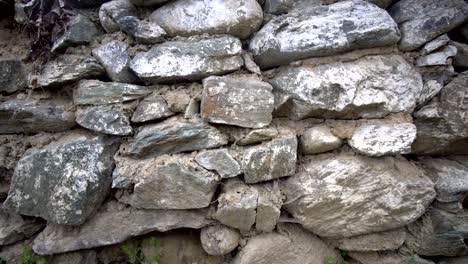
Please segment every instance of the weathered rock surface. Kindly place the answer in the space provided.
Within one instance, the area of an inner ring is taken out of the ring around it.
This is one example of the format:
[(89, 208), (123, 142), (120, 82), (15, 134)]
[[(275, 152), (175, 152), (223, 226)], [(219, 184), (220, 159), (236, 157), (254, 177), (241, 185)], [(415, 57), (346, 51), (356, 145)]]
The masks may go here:
[(428, 260), (422, 258), (417, 255), (411, 254), (407, 255), (403, 255), (393, 251), (373, 252), (368, 252), (352, 251), (348, 253), (350, 257), (362, 264), (373, 264), (377, 263), (382, 264), (400, 264), (404, 263), (421, 264), (436, 264), (432, 261)]
[(366, 252), (371, 251), (378, 251), (395, 250), (402, 246), (405, 241), (406, 237), (406, 232), (404, 228), (399, 228), (399, 229), (362, 235), (347, 238), (343, 238), (333, 242), (339, 249), (349, 251), (362, 251)]
[(142, 86), (113, 82), (104, 82), (96, 80), (81, 80), (74, 91), (73, 96), (74, 105), (101, 105), (125, 102), (141, 98), (154, 92), (149, 88)]
[(450, 63), (449, 58), (452, 57), (457, 54), (457, 48), (454, 46), (450, 45), (446, 45), (438, 51), (419, 58), (416, 61), (416, 65), (419, 66), (432, 66), (445, 65), (449, 65)]
[(119, 19), (126, 16), (133, 16), (137, 15), (137, 10), (133, 4), (128, 0), (113, 0), (102, 5), (99, 10), (99, 17), (102, 27), (109, 33), (119, 31), (120, 28), (118, 22)]
[(204, 169), (195, 162), (191, 156), (185, 155), (175, 155), (171, 156), (163, 156), (141, 160), (137, 160), (130, 158), (121, 157), (116, 159), (116, 164), (119, 175), (127, 178), (135, 184), (132, 192), (119, 198), (120, 201), (127, 203), (137, 208), (156, 209), (192, 209), (208, 207), (213, 197), (220, 179), (217, 175)]
[(416, 49), (419, 47), (438, 36), (445, 33), (462, 24), (468, 19), (468, 4), (462, 0), (454, 0), (440, 1), (436, 0), (422, 1), (403, 0), (397, 2), (389, 9), (389, 13), (399, 25), (402, 36), (399, 45), (399, 49), (407, 51)]
[(131, 58), (130, 57), (127, 50), (129, 48), (127, 44), (123, 42), (114, 40), (102, 45), (97, 48), (93, 49), (92, 53), (95, 58), (101, 63), (106, 70), (107, 74), (112, 81), (122, 83), (137, 83), (138, 79), (134, 73), (130, 70), (129, 66)]
[(234, 260), (232, 264), (245, 264), (249, 263), (264, 264), (277, 263), (300, 264), (308, 263), (309, 264), (320, 264), (324, 263), (327, 256), (335, 261), (343, 260), (338, 252), (323, 242), (317, 237), (311, 233), (303, 229), (299, 225), (291, 224), (282, 224), (277, 232), (261, 234), (250, 238), (247, 243), (240, 251)]
[(456, 47), (457, 51), (456, 55), (453, 58), (453, 65), (457, 67), (468, 67), (468, 45), (466, 44), (452, 41), (450, 44)]
[(137, 42), (145, 44), (154, 44), (164, 42), (164, 38), (167, 34), (164, 29), (160, 27), (157, 23), (152, 21), (140, 20), (134, 16), (124, 16), (117, 21), (121, 30), (133, 37), (134, 37)]
[(415, 118), (414, 123), (417, 128), (417, 136), (415, 141), (412, 146), (412, 153), (417, 154), (468, 154), (468, 115), (466, 115), (468, 108), (466, 96), (468, 92), (468, 71), (460, 74), (441, 90), (439, 102), (426, 105), (418, 111), (414, 113)]
[(117, 147), (116, 140), (94, 135), (84, 131), (72, 131), (41, 149), (33, 148), (27, 151), (18, 162), (13, 176), (9, 195), (3, 206), (18, 213), (31, 216), (37, 216), (46, 219), (51, 223), (70, 225), (77, 225), (81, 224), (96, 211), (105, 198), (110, 187), (113, 164), (112, 157)]
[(258, 193), (257, 207), (256, 214), (256, 221), (255, 226), (256, 230), (264, 232), (271, 232), (275, 228), (281, 214), (282, 198), (281, 192), (278, 184), (274, 183), (267, 183), (265, 184), (261, 184), (253, 185)]
[(201, 116), (209, 122), (214, 123), (226, 124), (252, 128), (259, 128), (267, 126), (272, 121), (272, 114), (274, 107), (274, 99), (271, 85), (258, 79), (253, 77), (246, 76), (241, 78), (227, 77), (209, 77), (203, 80), (203, 87), (204, 87), (201, 105)]
[(73, 54), (68, 54), (60, 56), (56, 59), (45, 64), (40, 74), (37, 79), (37, 85), (43, 87), (57, 87), (83, 79), (92, 78), (97, 77), (104, 74), (104, 68), (99, 64), (97, 60), (90, 56), (77, 55)]
[(136, 135), (128, 143), (122, 145), (121, 150), (122, 154), (138, 157), (163, 155), (203, 149), (215, 148), (227, 144), (227, 136), (221, 133), (215, 128), (198, 119), (187, 120), (182, 118), (174, 117), (157, 124), (142, 126)]
[(251, 147), (245, 150), (242, 160), (242, 169), (244, 173), (244, 179), (246, 183), (254, 183), (276, 179), (282, 177), (293, 175), (296, 171), (297, 149), (297, 138), (294, 136), (284, 136), (286, 137), (273, 139), (272, 141), (264, 143), (258, 146)]
[(168, 104), (164, 98), (160, 95), (154, 93), (142, 99), (134, 112), (131, 121), (134, 122), (144, 122), (148, 121), (155, 120), (175, 115), (175, 113), (170, 110)]
[(310, 156), (303, 162), (302, 171), (282, 182), (281, 187), (286, 196), (284, 208), (300, 221), (303, 226), (318, 235), (324, 237), (338, 238), (354, 236), (393, 229), (404, 226), (412, 222), (422, 215), (435, 196), (433, 184), (422, 172), (417, 166), (401, 157), (370, 158), (349, 153), (325, 154)]
[(4, 92), (11, 93), (21, 90), (27, 87), (27, 76), (25, 66), (20, 60), (0, 60), (0, 92)]
[(130, 2), (137, 6), (149, 6), (160, 5), (168, 1), (169, 0), (130, 0)]
[(100, 5), (104, 3), (110, 1), (108, 0), (67, 0), (67, 3), (71, 4), (72, 6), (79, 7), (95, 7)]
[(244, 39), (248, 37), (259, 28), (263, 20), (263, 12), (261, 7), (256, 0), (206, 0), (202, 2), (195, 0), (179, 1), (169, 3), (158, 9), (152, 14), (150, 18), (158, 23), (171, 36), (188, 36), (206, 33), (211, 34), (229, 34)]
[(107, 208), (111, 206), (105, 206), (94, 216), (85, 223), (79, 227), (69, 227), (49, 224), (43, 232), (34, 240), (33, 249), (36, 254), (47, 255), (98, 247), (120, 243), (132, 237), (149, 233), (155, 231), (165, 232), (166, 231), (179, 228), (200, 228), (211, 223), (206, 218), (206, 213), (202, 211), (160, 210), (144, 210), (136, 209), (131, 207)]
[[(265, 12), (273, 14), (280, 14), (293, 12), (297, 12), (306, 8), (313, 6), (328, 5), (333, 3), (345, 1), (346, 0), (266, 0), (263, 7)], [(392, 2), (392, 0), (364, 0), (374, 4), (384, 9), (388, 7)]]
[(216, 149), (214, 150), (208, 150), (201, 152), (195, 156), (195, 160), (198, 164), (208, 170), (213, 170), (217, 172), (222, 178), (231, 178), (236, 176), (242, 173), (241, 168), (239, 164), (229, 153), (226, 149)]
[(130, 65), (131, 69), (136, 73), (138, 77), (149, 82), (161, 82), (187, 80), (200, 80), (210, 75), (214, 75), (223, 74), (237, 70), (244, 64), (241, 55), (242, 48), (239, 39), (228, 36), (214, 38), (197, 40), (193, 39), (182, 41), (172, 41), (163, 43), (155, 46), (147, 52), (141, 52), (136, 54)]
[(398, 42), (400, 36), (397, 25), (386, 11), (364, 1), (346, 1), (326, 6), (314, 6), (302, 9), (298, 12), (294, 12), (272, 19), (255, 34), (250, 43), (249, 47), (253, 54), (258, 65), (262, 68), (270, 68), (275, 66), (284, 65), (290, 62), (311, 57), (319, 57), (332, 55), (356, 49), (368, 48), (392, 45)]
[(402, 112), (411, 113), (414, 109), (419, 96), (423, 87), (421, 76), (399, 55), (378, 55), (364, 57), (355, 61), (324, 64), (314, 67), (309, 66), (287, 67), (281, 70), (270, 82), (278, 94), (284, 94), (286, 98), (279, 102), (277, 106), (277, 111), (285, 111), (280, 108), (285, 108), (292, 119), (301, 119), (307, 117), (356, 118), (374, 118), (383, 117), (390, 113), (397, 113)]
[(23, 133), (37, 133), (42, 131), (53, 132), (57, 132), (64, 131), (73, 127), (76, 123), (74, 110), (71, 101), (62, 99), (50, 100), (39, 100), (15, 99), (0, 103), (0, 134)]
[(79, 14), (72, 17), (67, 24), (67, 29), (53, 44), (51, 51), (54, 52), (61, 51), (71, 46), (75, 46), (89, 43), (96, 37), (100, 35), (101, 33), (94, 23), (87, 17), (83, 15)]
[(130, 125), (129, 117), (125, 110), (123, 106), (117, 104), (115, 105), (111, 105), (89, 106), (79, 107), (76, 112), (76, 122), (83, 127), (93, 131), (111, 135), (118, 135), (123, 136), (132, 134), (132, 128)]
[(411, 123), (390, 124), (390, 123), (375, 124), (369, 123), (371, 124), (363, 124), (355, 129), (352, 137), (347, 143), (357, 152), (365, 155), (372, 156), (394, 155), (399, 154), (407, 154), (411, 152), (411, 146), (416, 137), (416, 126)]
[(23, 217), (14, 213), (10, 213), (0, 209), (0, 245), (6, 245), (14, 243), (18, 241), (26, 239), (31, 237), (37, 232), (45, 226), (45, 223), (39, 219), (35, 218), (31, 218)]
[(259, 143), (261, 142), (270, 140), (278, 136), (278, 132), (276, 128), (271, 127), (269, 128), (255, 129), (250, 131), (248, 134), (241, 138), (237, 141), (236, 142), (237, 145), (249, 145)]
[(304, 154), (316, 154), (330, 151), (334, 150), (338, 148), (342, 145), (342, 140), (333, 134), (328, 126), (324, 125), (319, 125), (306, 129), (300, 139), (300, 143), (301, 149)]
[(200, 238), (203, 249), (210, 255), (218, 256), (227, 254), (234, 250), (239, 244), (240, 239), (240, 235), (238, 231), (234, 229), (227, 227), (223, 225), (216, 225), (212, 226), (205, 227), (201, 229)]
[(421, 55), (426, 55), (440, 48), (449, 43), (450, 39), (447, 34), (443, 34), (427, 43), (422, 47), (421, 51)]

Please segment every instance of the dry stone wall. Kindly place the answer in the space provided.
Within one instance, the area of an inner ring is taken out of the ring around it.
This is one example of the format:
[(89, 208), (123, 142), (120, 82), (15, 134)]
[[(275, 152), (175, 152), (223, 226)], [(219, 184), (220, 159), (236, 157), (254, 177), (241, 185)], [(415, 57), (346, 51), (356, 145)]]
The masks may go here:
[[(159, 259), (159, 263), (238, 264), (320, 264), (324, 263), (391, 264), (468, 263), (468, 2), (461, 0), (116, 0), (17, 1), (1, 0), (0, 5), (15, 12), (1, 16), (0, 28), (0, 258), (7, 263), (17, 263), (25, 246), (52, 263), (76, 264), (131, 263), (121, 245), (135, 245), (139, 258)], [(30, 56), (38, 43), (30, 43), (23, 30), (38, 9), (55, 3), (56, 13), (64, 15), (64, 30), (51, 34), (50, 57), (41, 65)]]

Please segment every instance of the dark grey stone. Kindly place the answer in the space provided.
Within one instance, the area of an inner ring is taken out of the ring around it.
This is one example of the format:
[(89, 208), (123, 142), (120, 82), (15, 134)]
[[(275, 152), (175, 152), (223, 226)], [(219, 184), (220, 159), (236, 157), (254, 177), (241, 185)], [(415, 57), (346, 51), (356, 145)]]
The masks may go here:
[(118, 135), (123, 136), (132, 134), (132, 128), (130, 125), (129, 117), (129, 113), (125, 111), (123, 105), (119, 104), (113, 105), (87, 106), (79, 107), (76, 112), (76, 122), (83, 127), (93, 131), (111, 135)]
[(26, 71), (25, 66), (20, 60), (0, 60), (0, 92), (4, 92), (11, 93), (21, 90), (27, 87), (27, 75)]
[(86, 44), (92, 41), (101, 34), (101, 33), (94, 23), (87, 17), (83, 15), (79, 14), (72, 17), (67, 25), (67, 29), (54, 43), (51, 50), (53, 52), (57, 52), (62, 51), (68, 47)]

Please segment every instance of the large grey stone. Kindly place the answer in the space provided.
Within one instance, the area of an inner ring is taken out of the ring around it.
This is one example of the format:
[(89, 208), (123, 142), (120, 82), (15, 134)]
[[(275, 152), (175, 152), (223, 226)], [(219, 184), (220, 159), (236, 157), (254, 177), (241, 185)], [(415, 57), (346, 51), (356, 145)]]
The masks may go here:
[(278, 231), (270, 233), (265, 233), (249, 238), (246, 245), (242, 248), (234, 259), (233, 264), (246, 264), (250, 263), (263, 264), (279, 263), (298, 264), (323, 264), (328, 257), (338, 262), (342, 259), (338, 251), (326, 244), (313, 234), (303, 229), (299, 225), (293, 224), (283, 224), (278, 227)]
[(123, 136), (132, 134), (132, 127), (130, 126), (129, 115), (121, 104), (117, 104), (113, 105), (87, 106), (79, 107), (76, 112), (76, 122), (83, 127), (93, 131), (111, 135), (118, 135)]
[(25, 65), (19, 60), (0, 60), (0, 92), (4, 92), (11, 93), (21, 90), (27, 87), (27, 77)]
[(94, 23), (87, 17), (83, 15), (79, 14), (78, 15), (71, 17), (69, 22), (67, 24), (67, 29), (53, 44), (51, 51), (53, 52), (62, 51), (71, 46), (75, 46), (79, 45), (86, 44), (92, 41), (101, 34), (101, 33)]
[(73, 93), (74, 105), (101, 105), (117, 103), (129, 101), (138, 99), (150, 94), (153, 92), (150, 88), (136, 85), (113, 82), (104, 82), (96, 80), (81, 80), (77, 86)]
[(217, 172), (222, 178), (229, 178), (234, 177), (242, 173), (239, 163), (230, 155), (227, 149), (217, 149), (213, 150), (209, 150), (203, 151), (196, 155), (195, 160), (198, 164), (208, 170), (213, 170)]
[(412, 153), (417, 154), (468, 154), (468, 115), (465, 114), (468, 110), (467, 98), (468, 88), (468, 71), (460, 74), (441, 90), (438, 102), (431, 103), (423, 107), (418, 111), (414, 113), (415, 118), (414, 123), (417, 128), (417, 136), (415, 141), (412, 146)]
[(137, 15), (137, 10), (135, 6), (128, 0), (113, 0), (102, 5), (99, 10), (99, 17), (102, 27), (109, 33), (119, 31), (120, 28), (118, 22), (119, 19), (126, 16), (133, 16)]
[(227, 254), (233, 251), (239, 245), (240, 239), (240, 235), (238, 231), (223, 225), (215, 225), (202, 228), (200, 234), (200, 240), (204, 250), (210, 255), (219, 256)]
[(115, 139), (95, 135), (79, 130), (67, 133), (57, 140), (40, 149), (32, 148), (26, 152), (18, 162), (13, 176), (10, 191), (7, 199), (4, 203), (5, 207), (21, 214), (45, 218), (51, 223), (70, 225), (78, 225), (94, 214), (105, 198), (110, 188), (113, 163), (112, 157), (117, 147)]
[(389, 114), (402, 112), (411, 113), (415, 107), (423, 86), (420, 74), (399, 55), (378, 55), (374, 56), (367, 56), (357, 60), (348, 62), (338, 62), (314, 66), (287, 67), (282, 69), (270, 82), (276, 91), (277, 97), (283, 94), (285, 98), (278, 101), (277, 109), (284, 112), (293, 119), (302, 119), (306, 117), (345, 118), (376, 118), (383, 117)]
[(175, 115), (175, 113), (170, 110), (167, 101), (160, 95), (156, 93), (152, 93), (152, 94), (144, 98), (139, 104), (133, 114), (131, 121), (134, 122), (144, 122), (148, 121), (155, 120)]
[(57, 87), (83, 79), (98, 77), (104, 74), (104, 68), (99, 64), (97, 60), (90, 56), (86, 56), (73, 54), (65, 54), (67, 55), (62, 55), (56, 59), (45, 64), (41, 71), (41, 72), (37, 79), (37, 85), (41, 87)]
[(148, 51), (137, 53), (130, 64), (131, 69), (136, 73), (138, 77), (149, 82), (161, 82), (187, 80), (199, 80), (211, 75), (223, 74), (237, 70), (243, 65), (243, 60), (241, 56), (242, 47), (239, 39), (229, 36), (224, 36), (208, 39), (192, 39), (181, 41), (170, 41), (155, 46)]
[(194, 119), (188, 120), (178, 117), (174, 117), (157, 124), (153, 124), (142, 126), (136, 135), (127, 144), (123, 144), (120, 151), (125, 155), (129, 155), (137, 157), (156, 156), (166, 154), (170, 154), (203, 149), (215, 148), (227, 144), (227, 136), (221, 133), (215, 128), (211, 126), (199, 119)]
[(273, 139), (272, 141), (264, 143), (260, 145), (251, 147), (245, 150), (242, 160), (242, 169), (244, 173), (244, 179), (246, 183), (254, 183), (276, 179), (282, 177), (293, 175), (296, 171), (297, 149), (297, 139), (294, 135)]
[[(268, 13), (275, 14), (280, 14), (293, 12), (297, 12), (305, 8), (312, 6), (329, 5), (338, 2), (347, 1), (345, 0), (265, 0), (264, 7), (264, 11)], [(392, 2), (392, 0), (364, 0), (374, 4), (384, 9), (388, 7)]]
[(257, 63), (262, 69), (287, 64), (293, 61), (313, 57), (329, 56), (351, 50), (392, 45), (398, 42), (400, 36), (397, 25), (387, 12), (372, 4), (362, 1), (345, 1), (327, 6), (315, 6), (304, 8), (299, 11), (280, 16), (271, 20), (256, 33), (252, 39), (249, 47), (253, 54)]
[(305, 130), (303, 134), (300, 139), (300, 144), (302, 153), (307, 154), (316, 154), (334, 150), (338, 148), (342, 145), (342, 140), (333, 134), (328, 126), (324, 125), (316, 125), (318, 126), (311, 127)]
[(236, 142), (237, 145), (249, 145), (259, 143), (270, 140), (278, 136), (278, 132), (276, 128), (272, 127), (267, 127), (269, 128), (255, 129), (250, 131), (244, 136), (238, 140)]
[(171, 36), (188, 36), (206, 33), (211, 34), (229, 34), (245, 39), (259, 28), (263, 20), (263, 12), (261, 7), (256, 0), (206, 0), (202, 1), (196, 0), (177, 0), (167, 4), (153, 12), (150, 18), (158, 23)]
[(281, 182), (282, 191), (287, 196), (283, 207), (295, 217), (305, 228), (322, 237), (341, 238), (393, 229), (404, 226), (414, 221), (422, 215), (435, 197), (433, 184), (416, 165), (401, 157), (372, 158), (344, 152), (339, 154), (321, 154), (307, 157), (303, 162), (302, 171), (291, 177)]
[(364, 124), (356, 128), (351, 138), (347, 143), (357, 152), (365, 155), (372, 156), (394, 155), (398, 154), (407, 154), (411, 152), (411, 146), (416, 137), (416, 126), (411, 123), (400, 123), (396, 124), (386, 123), (376, 124), (371, 123), (367, 124)]
[(128, 53), (128, 45), (120, 41), (114, 40), (95, 48), (92, 52), (93, 56), (102, 64), (106, 71), (110, 79), (115, 82), (124, 83), (136, 83), (139, 81), (135, 74), (130, 70), (129, 65), (131, 59)]
[(204, 169), (195, 162), (191, 156), (179, 154), (171, 156), (163, 156), (141, 160), (124, 157), (116, 158), (116, 164), (118, 173), (121, 177), (125, 177), (135, 184), (133, 189), (130, 194), (125, 194), (118, 199), (137, 208), (156, 209), (191, 209), (209, 207), (220, 179), (217, 175)]
[(164, 38), (167, 34), (164, 29), (159, 26), (156, 22), (144, 20), (140, 20), (134, 16), (124, 16), (117, 21), (121, 30), (133, 37), (134, 37), (137, 42), (145, 44), (154, 44), (164, 42)]
[(39, 100), (17, 99), (7, 101), (0, 104), (0, 134), (23, 133), (37, 133), (42, 131), (53, 132), (58, 132), (70, 129), (76, 124), (75, 119), (75, 115), (73, 105), (69, 100), (59, 98), (55, 100)]
[(399, 25), (402, 36), (399, 45), (399, 49), (407, 51), (416, 49), (438, 36), (445, 33), (467, 21), (468, 17), (468, 4), (463, 0), (447, 0), (443, 1), (435, 0), (420, 1), (406, 0), (401, 0), (390, 7), (389, 13)]
[(371, 251), (379, 251), (396, 250), (402, 246), (405, 241), (407, 233), (404, 228), (398, 228), (398, 229), (356, 236), (351, 237), (347, 238), (343, 238), (333, 242), (339, 249), (349, 251), (362, 251), (366, 252)]
[(8, 212), (0, 209), (0, 245), (2, 246), (14, 243), (31, 237), (37, 232), (45, 226), (45, 222), (39, 220), (41, 219), (33, 218), (23, 217), (17, 214)]
[(421, 48), (421, 55), (426, 55), (444, 46), (449, 43), (450, 39), (447, 34), (443, 34), (427, 43)]
[(35, 253), (43, 255), (49, 255), (66, 252), (111, 245), (123, 242), (131, 237), (145, 234), (156, 231), (164, 232), (170, 230), (180, 228), (200, 228), (211, 223), (206, 218), (206, 212), (194, 210), (190, 211), (178, 210), (143, 210), (130, 207), (114, 206), (106, 205), (95, 215), (85, 223), (78, 227), (71, 227), (49, 224), (43, 232), (39, 234), (34, 241), (33, 248)]
[(274, 99), (271, 85), (258, 79), (253, 77), (246, 76), (241, 78), (229, 77), (209, 77), (203, 80), (203, 87), (204, 87), (201, 105), (201, 116), (209, 122), (214, 123), (226, 124), (252, 128), (259, 128), (267, 126), (272, 121), (272, 114), (274, 107)]
[(451, 45), (447, 45), (435, 52), (418, 58), (416, 61), (416, 66), (432, 66), (445, 65), (449, 65), (452, 63), (449, 59), (457, 54), (457, 49), (455, 46)]

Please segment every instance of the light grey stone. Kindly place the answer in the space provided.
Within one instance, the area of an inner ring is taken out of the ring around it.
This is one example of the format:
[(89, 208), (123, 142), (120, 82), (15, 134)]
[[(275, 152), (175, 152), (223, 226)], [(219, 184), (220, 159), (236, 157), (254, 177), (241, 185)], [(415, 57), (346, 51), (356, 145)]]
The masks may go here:
[(22, 90), (27, 87), (27, 76), (26, 69), (24, 63), (19, 60), (0, 60), (0, 92), (4, 92), (11, 93), (18, 91), (18, 90)]
[(115, 139), (95, 135), (79, 130), (66, 133), (57, 140), (52, 142), (41, 149), (33, 148), (27, 151), (18, 162), (13, 176), (10, 191), (4, 205), (7, 208), (21, 214), (41, 217), (52, 223), (68, 225), (80, 225), (88, 218), (93, 215), (104, 200), (110, 188), (113, 163), (112, 157), (117, 147)]
[(370, 123), (368, 124), (364, 124), (356, 128), (351, 138), (348, 143), (356, 152), (370, 156), (381, 156), (388, 155), (407, 154), (411, 152), (411, 146), (416, 137), (416, 126), (411, 123), (400, 123), (396, 124), (386, 123), (376, 124)]
[(111, 245), (123, 242), (131, 237), (145, 234), (156, 231), (164, 232), (170, 230), (180, 228), (191, 228), (198, 229), (211, 223), (206, 218), (206, 212), (195, 210), (188, 211), (180, 210), (143, 210), (130, 207), (108, 208), (111, 206), (103, 206), (100, 211), (85, 223), (78, 227), (71, 227), (49, 224), (44, 231), (37, 236), (33, 244), (33, 249), (35, 253), (42, 255), (49, 255), (66, 252), (99, 247)]
[(269, 81), (275, 89), (277, 96), (283, 93), (286, 97), (277, 102), (277, 112), (285, 108), (288, 116), (294, 119), (302, 119), (306, 117), (346, 118), (380, 118), (392, 113), (406, 112), (411, 113), (416, 106), (417, 101), (423, 87), (423, 83), (420, 74), (399, 55), (378, 55), (374, 56), (367, 56), (354, 61), (346, 62), (338, 62), (314, 66), (285, 67), (274, 78)]
[(81, 80), (77, 86), (73, 93), (73, 100), (75, 105), (102, 105), (125, 102), (138, 99), (150, 94), (153, 92), (150, 88), (136, 85), (113, 82), (104, 82), (96, 80)]
[(51, 132), (59, 132), (67, 130), (75, 126), (75, 115), (72, 102), (66, 99), (59, 98), (52, 100), (39, 100), (17, 99), (6, 101), (0, 104), (0, 134), (25, 133), (37, 133), (42, 131)]
[(199, 119), (186, 120), (186, 119), (175, 117), (166, 120), (160, 123), (142, 126), (136, 135), (127, 144), (123, 144), (120, 151), (125, 155), (129, 155), (137, 157), (144, 157), (178, 153), (188, 151), (213, 148), (219, 147), (227, 144), (227, 136), (221, 133), (215, 128), (211, 126)]
[(102, 4), (99, 10), (99, 18), (102, 26), (106, 32), (110, 33), (114, 32), (119, 31), (120, 28), (118, 22), (119, 19), (126, 16), (133, 16), (137, 15), (137, 10), (133, 4), (128, 0), (112, 0), (112, 1)]
[(136, 41), (143, 44), (154, 44), (164, 42), (164, 37), (167, 35), (164, 29), (161, 28), (157, 23), (152, 21), (140, 20), (134, 16), (126, 16), (119, 19), (118, 22), (120, 29), (129, 35), (135, 38)]
[(396, 250), (402, 246), (406, 238), (406, 232), (404, 228), (397, 229), (386, 231), (368, 234), (350, 237), (348, 238), (343, 238), (333, 242), (339, 249), (347, 251), (359, 251), (363, 252), (374, 251), (379, 251)]
[(97, 60), (90, 56), (86, 56), (73, 54), (65, 54), (67, 55), (62, 55), (56, 59), (49, 62), (44, 65), (37, 79), (37, 85), (41, 87), (60, 87), (60, 86), (78, 81), (82, 79), (88, 79), (100, 76), (104, 74), (104, 69)]
[(327, 6), (313, 6), (272, 19), (256, 33), (249, 44), (249, 48), (253, 53), (256, 62), (263, 69), (287, 64), (293, 61), (313, 57), (329, 56), (356, 49), (368, 48), (392, 45), (398, 42), (400, 35), (396, 24), (386, 11), (364, 1), (346, 1)]
[(242, 173), (239, 163), (230, 155), (227, 149), (217, 149), (213, 150), (209, 150), (203, 151), (196, 155), (195, 159), (198, 164), (208, 170), (213, 170), (217, 172), (222, 178), (231, 178), (236, 176)]
[(139, 81), (135, 74), (130, 70), (129, 66), (131, 58), (128, 53), (128, 45), (120, 41), (114, 40), (95, 48), (92, 52), (93, 56), (102, 64), (106, 71), (110, 79), (115, 82), (124, 83), (135, 83), (139, 82)]
[(200, 238), (203, 249), (210, 255), (219, 256), (227, 254), (233, 251), (239, 245), (240, 239), (240, 235), (238, 231), (223, 225), (216, 225), (212, 226), (205, 227), (201, 229)]
[(443, 84), (436, 80), (428, 80), (424, 82), (423, 88), (419, 97), (418, 102), (418, 106), (423, 106), (427, 103), (439, 93), (443, 87)]
[(211, 34), (229, 34), (244, 39), (248, 37), (259, 28), (263, 20), (263, 12), (261, 7), (256, 0), (206, 0), (202, 1), (196, 0), (177, 0), (167, 4), (153, 12), (150, 18), (158, 23), (171, 36), (188, 36), (206, 33)]
[(301, 149), (304, 154), (316, 154), (331, 151), (341, 147), (342, 143), (341, 139), (334, 135), (331, 131), (329, 127), (325, 125), (316, 125), (316, 126), (306, 129), (303, 134), (300, 138), (300, 143)]
[(96, 251), (92, 250), (87, 250), (83, 251), (73, 252), (55, 255), (51, 258), (51, 264), (99, 264), (98, 259)]
[(132, 183), (132, 181), (128, 178), (124, 176), (120, 175), (118, 168), (116, 168), (113, 170), (112, 177), (112, 183), (111, 187), (117, 189), (125, 189), (131, 187)]
[(463, 0), (448, 0), (444, 1), (434, 0), (423, 1), (401, 0), (390, 7), (389, 13), (399, 25), (402, 36), (399, 45), (399, 49), (406, 51), (414, 50), (440, 35), (445, 33), (462, 24), (468, 19), (468, 4)]
[(457, 48), (454, 46), (450, 45), (446, 45), (438, 51), (429, 54), (422, 57), (419, 57), (416, 61), (416, 66), (432, 66), (445, 65), (449, 65), (450, 63), (449, 58), (455, 56), (457, 53)]
[(258, 196), (256, 214), (256, 221), (255, 226), (256, 230), (263, 232), (271, 232), (276, 226), (281, 214), (282, 198), (281, 192), (278, 183), (266, 183), (264, 184), (257, 184), (252, 186), (258, 191)]
[(270, 140), (278, 136), (278, 132), (276, 128), (271, 127), (269, 128), (264, 128), (251, 130), (248, 134), (241, 138), (237, 141), (236, 142), (237, 145), (249, 145), (259, 143), (261, 142)]
[(8, 212), (4, 210), (0, 209), (0, 245), (2, 246), (14, 243), (31, 237), (45, 226), (45, 222), (39, 220), (41, 219), (24, 217), (14, 213)]
[(119, 200), (132, 206), (137, 208), (152, 209), (189, 209), (204, 208), (209, 206), (212, 200), (220, 179), (217, 175), (204, 169), (195, 162), (191, 156), (180, 154), (171, 156), (163, 156), (141, 160), (124, 157), (116, 158), (116, 164), (119, 176), (128, 178), (135, 186), (130, 194), (124, 194)]
[(321, 264), (325, 263), (326, 258), (330, 258), (334, 261), (338, 262), (342, 259), (338, 251), (326, 244), (313, 234), (303, 229), (298, 224), (282, 224), (276, 232), (262, 234), (249, 238), (246, 245), (240, 251), (234, 259), (233, 264), (245, 264), (249, 263), (264, 264), (278, 263), (299, 264)]
[(142, 101), (139, 104), (136, 110), (135, 110), (131, 119), (132, 122), (143, 122), (160, 119), (174, 115), (176, 114), (170, 110), (168, 105), (165, 99), (160, 95), (154, 93), (142, 99)]
[(160, 5), (166, 2), (168, 2), (168, 0), (130, 0), (130, 2), (137, 6), (151, 6)]
[(422, 47), (421, 51), (421, 55), (426, 55), (433, 52), (449, 43), (450, 39), (447, 34), (443, 34), (427, 43)]
[(264, 143), (260, 145), (251, 147), (245, 150), (242, 159), (242, 169), (244, 173), (244, 179), (246, 183), (255, 183), (279, 178), (289, 176), (294, 174), (296, 170), (297, 150), (297, 138), (294, 136), (285, 136), (281, 138), (276, 138), (269, 142)]
[(123, 136), (132, 134), (133, 131), (130, 125), (129, 117), (124, 108), (123, 105), (116, 104), (114, 105), (84, 106), (78, 108), (76, 112), (76, 122), (81, 126), (88, 129), (93, 131), (111, 135), (118, 135)]
[(233, 125), (251, 128), (259, 128), (267, 126), (272, 121), (272, 114), (274, 107), (274, 99), (271, 85), (253, 77), (249, 76), (237, 77), (209, 77), (203, 80), (203, 94), (201, 104), (201, 115), (207, 122)]
[(68, 47), (72, 46), (76, 46), (89, 43), (95, 38), (101, 34), (101, 33), (94, 23), (87, 17), (83, 15), (79, 14), (78, 15), (71, 17), (69, 22), (67, 24), (67, 29), (53, 44), (51, 51), (54, 52), (59, 52), (64, 50)]
[(457, 50), (457, 54), (453, 57), (453, 65), (456, 67), (468, 67), (468, 45), (466, 44), (453, 41), (451, 41), (450, 44), (451, 45), (455, 46)]
[[(275, 14), (280, 14), (294, 12), (299, 12), (305, 8), (312, 6), (329, 5), (338, 2), (342, 2), (347, 0), (265, 0), (264, 7), (264, 11), (268, 13)], [(364, 0), (374, 4), (384, 9), (388, 7), (392, 2), (392, 0)]]
[(435, 197), (433, 184), (416, 165), (401, 157), (372, 158), (344, 152), (339, 154), (323, 154), (308, 156), (301, 167), (302, 171), (291, 177), (287, 178), (281, 182), (281, 188), (286, 197), (283, 208), (293, 215), (305, 228), (322, 237), (341, 238), (389, 230), (404, 226), (414, 221), (422, 215)]
[(249, 72), (261, 75), (261, 71), (259, 67), (255, 62), (251, 53), (246, 52), (246, 53), (243, 54), (243, 58), (245, 66), (245, 67)]
[(155, 46), (148, 51), (137, 53), (130, 64), (131, 69), (142, 79), (149, 82), (160, 82), (190, 80), (200, 80), (207, 76), (214, 75), (223, 74), (237, 70), (244, 64), (241, 55), (242, 48), (239, 39), (229, 36), (223, 36), (214, 38), (197, 40), (192, 39), (181, 41), (170, 41)]

